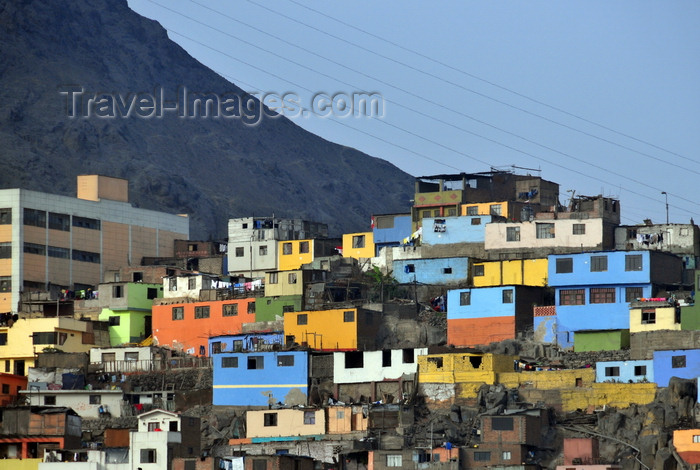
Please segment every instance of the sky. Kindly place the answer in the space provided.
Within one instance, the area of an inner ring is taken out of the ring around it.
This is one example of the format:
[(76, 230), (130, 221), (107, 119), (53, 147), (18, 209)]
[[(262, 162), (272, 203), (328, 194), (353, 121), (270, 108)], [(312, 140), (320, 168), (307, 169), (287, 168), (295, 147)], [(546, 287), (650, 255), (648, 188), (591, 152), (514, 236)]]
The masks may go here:
[(326, 139), (388, 161), (414, 176), (502, 170), (533, 174), (560, 184), (560, 202), (566, 204), (571, 195), (603, 195), (621, 199), (622, 224), (637, 224), (648, 218), (655, 222), (688, 223), (692, 217), (700, 223), (700, 197), (695, 195), (700, 177), (700, 27), (700, 2), (628, 0), (615, 1), (467, 1), (463, 2), (371, 1), (250, 0), (220, 1), (192, 0), (127, 0), (132, 9), (166, 27), (170, 38), (203, 64), (248, 92), (275, 97), (286, 95), (310, 112), (327, 96), (350, 97), (358, 93), (372, 93), (382, 98), (381, 117), (343, 110), (301, 113), (283, 111), (298, 125)]

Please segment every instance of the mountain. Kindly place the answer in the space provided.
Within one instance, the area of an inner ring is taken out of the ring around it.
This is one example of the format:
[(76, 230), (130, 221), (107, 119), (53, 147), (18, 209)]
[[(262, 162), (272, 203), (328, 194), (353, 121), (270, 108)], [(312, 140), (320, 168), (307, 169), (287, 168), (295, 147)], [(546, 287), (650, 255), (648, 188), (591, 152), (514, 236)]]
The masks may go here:
[[(225, 237), (228, 218), (246, 216), (293, 216), (328, 223), (332, 234), (369, 230), (370, 213), (407, 212), (412, 198), (413, 178), (390, 163), (345, 146), (334, 144), (306, 131), (285, 118), (264, 119), (257, 125), (248, 125), (239, 118), (185, 118), (164, 110), (162, 117), (141, 117), (133, 112), (125, 118), (131, 100), (162, 91), (173, 101), (179, 89), (242, 96), (244, 92), (194, 59), (170, 39), (162, 26), (131, 11), (125, 0), (0, 0), (0, 166), (0, 188), (23, 188), (75, 196), (76, 174), (101, 174), (129, 179), (131, 199), (135, 206), (191, 215), (192, 238)], [(102, 93), (99, 107), (91, 106), (91, 116), (69, 116), (72, 107), (71, 90), (84, 90), (84, 97)], [(115, 117), (104, 117), (111, 110)]]

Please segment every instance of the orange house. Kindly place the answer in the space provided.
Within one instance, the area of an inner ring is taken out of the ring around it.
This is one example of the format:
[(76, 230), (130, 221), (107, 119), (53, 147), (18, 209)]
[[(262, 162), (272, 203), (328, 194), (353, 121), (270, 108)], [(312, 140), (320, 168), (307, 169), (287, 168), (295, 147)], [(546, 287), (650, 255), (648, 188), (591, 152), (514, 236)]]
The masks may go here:
[(208, 356), (208, 339), (212, 336), (238, 334), (242, 333), (243, 324), (255, 322), (255, 298), (192, 302), (186, 302), (181, 299), (166, 299), (158, 299), (154, 304), (152, 310), (152, 328), (154, 341), (159, 345), (181, 350), (193, 355)]
[(0, 373), (0, 406), (5, 406), (13, 402), (18, 396), (18, 392), (21, 390), (27, 390), (28, 377), (6, 373)]

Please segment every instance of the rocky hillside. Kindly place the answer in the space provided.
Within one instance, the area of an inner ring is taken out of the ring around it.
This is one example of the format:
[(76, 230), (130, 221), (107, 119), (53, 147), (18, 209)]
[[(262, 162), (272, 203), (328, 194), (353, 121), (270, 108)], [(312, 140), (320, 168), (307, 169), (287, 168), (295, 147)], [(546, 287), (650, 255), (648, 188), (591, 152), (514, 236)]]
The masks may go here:
[(20, 187), (75, 196), (75, 175), (94, 173), (126, 178), (130, 181), (132, 204), (142, 207), (192, 215), (193, 238), (225, 237), (227, 218), (249, 215), (297, 216), (329, 223), (333, 234), (368, 229), (370, 213), (408, 210), (413, 178), (387, 162), (325, 140), (302, 129), (285, 118), (265, 119), (256, 126), (245, 125), (241, 119), (183, 118), (165, 111), (162, 117), (141, 117), (133, 113), (128, 117), (68, 117), (72, 104), (65, 90), (82, 90), (88, 95), (99, 93), (129, 97), (136, 93), (152, 93), (159, 86), (167, 99), (174, 99), (178, 89), (243, 96), (243, 91), (195, 60), (169, 38), (159, 23), (142, 17), (129, 9), (126, 0), (0, 0), (0, 164), (0, 188)]

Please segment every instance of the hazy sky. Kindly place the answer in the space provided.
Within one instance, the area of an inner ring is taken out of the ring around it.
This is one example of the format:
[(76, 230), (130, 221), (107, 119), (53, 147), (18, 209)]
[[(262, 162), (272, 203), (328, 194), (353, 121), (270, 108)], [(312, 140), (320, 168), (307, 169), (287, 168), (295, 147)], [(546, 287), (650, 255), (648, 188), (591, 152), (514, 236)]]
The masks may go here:
[(665, 223), (665, 197), (667, 191), (671, 222), (688, 223), (692, 216), (700, 223), (700, 197), (696, 196), (700, 174), (700, 2), (692, 1), (482, 1), (460, 2), (371, 1), (245, 0), (230, 1), (180, 0), (128, 0), (136, 12), (160, 22), (172, 38), (198, 60), (247, 91), (297, 95), (304, 106), (318, 93), (376, 92), (384, 98), (384, 117), (293, 117), (295, 123), (327, 139), (389, 161), (414, 176), (523, 167), (561, 185), (561, 202), (566, 204), (570, 189), (581, 195), (603, 195), (621, 198), (622, 224), (640, 223), (646, 218)]

